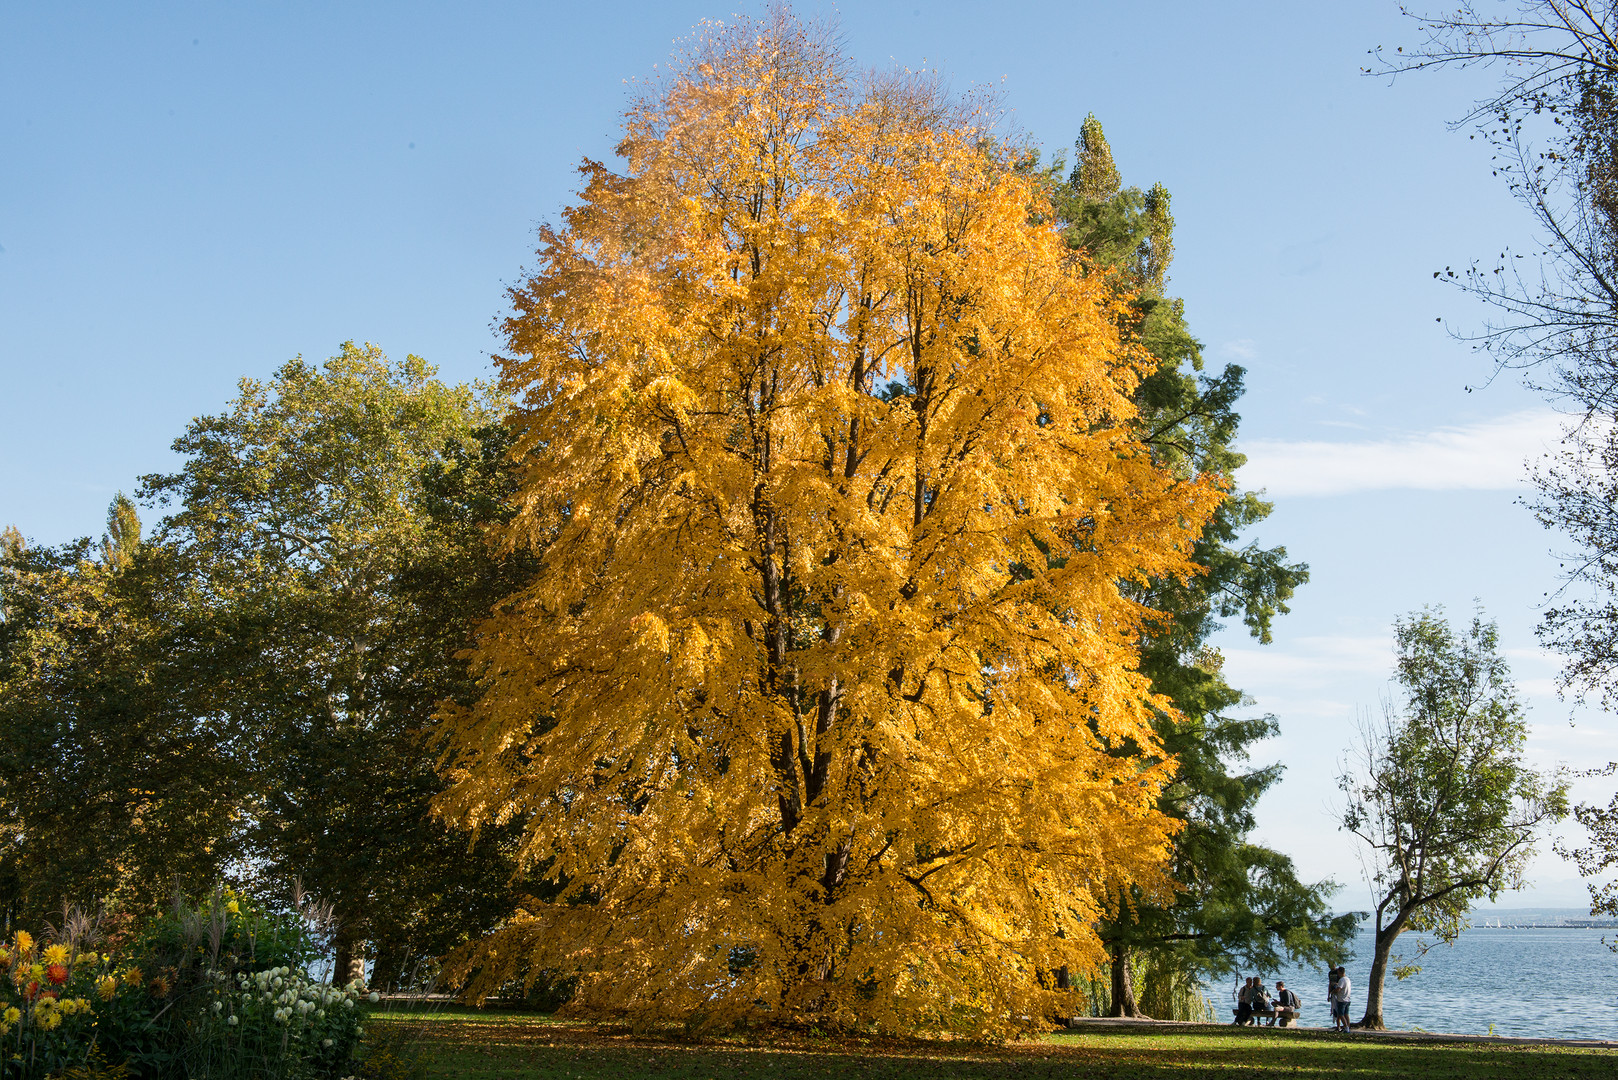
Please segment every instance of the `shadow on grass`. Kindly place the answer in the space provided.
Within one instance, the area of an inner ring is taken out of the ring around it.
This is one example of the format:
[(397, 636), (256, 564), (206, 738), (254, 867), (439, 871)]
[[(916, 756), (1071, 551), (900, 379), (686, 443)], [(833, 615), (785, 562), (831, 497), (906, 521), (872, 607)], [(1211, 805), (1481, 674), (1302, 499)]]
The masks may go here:
[(1358, 1036), (1335, 1037), (1327, 1033), (1178, 1029), (1174, 1034), (1106, 1031), (1054, 1035), (1038, 1041), (992, 1046), (897, 1040), (829, 1039), (770, 1033), (735, 1038), (680, 1041), (633, 1035), (620, 1028), (582, 1024), (527, 1014), (441, 1010), (423, 1028), (432, 1075), (522, 1080), (541, 1077), (708, 1080), (823, 1080), (828, 1076), (860, 1077), (869, 1080), (915, 1080), (942, 1076), (994, 1080), (1028, 1080), (1086, 1078), (1227, 1078), (1269, 1073), (1348, 1080), (1451, 1078), (1471, 1080), (1607, 1077), (1618, 1075), (1618, 1052), (1568, 1048), (1379, 1041)]

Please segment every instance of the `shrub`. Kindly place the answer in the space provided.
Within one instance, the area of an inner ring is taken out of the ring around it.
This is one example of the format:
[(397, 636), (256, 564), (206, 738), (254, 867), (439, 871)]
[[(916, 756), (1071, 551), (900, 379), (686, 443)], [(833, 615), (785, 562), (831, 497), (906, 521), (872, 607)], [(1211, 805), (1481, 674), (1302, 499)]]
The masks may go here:
[(358, 980), (341, 989), (308, 979), (306, 975), (284, 966), (233, 976), (218, 971), (211, 973), (213, 986), (203, 989), (201, 1006), (189, 1022), (183, 1060), (188, 1077), (250, 1076), (267, 1080), (340, 1077), (353, 1073), (354, 1052), (363, 1031), (361, 1002), (366, 996)]
[(151, 972), (164, 971), (184, 985), (194, 984), (202, 973), (214, 971), (251, 972), (284, 966), (301, 971), (325, 953), (320, 937), (322, 915), (309, 904), (287, 911), (273, 911), (233, 891), (221, 890), (194, 907), (178, 896), (168, 912), (147, 922), (130, 951)]
[(7, 1080), (38, 1080), (47, 1076), (169, 1078), (284, 1080), (335, 1080), (358, 1072), (356, 1052), (368, 1003), (377, 1000), (357, 981), (340, 989), (310, 978), (305, 966), (323, 955), (317, 922), (301, 907), (290, 912), (273, 912), (235, 894), (221, 892), (195, 906), (177, 900), (171, 911), (142, 925), (127, 953), (116, 957), (88, 949), (98, 930), (93, 920), (69, 912), (55, 941), (43, 945), (22, 930), (0, 952), (0, 1076)]

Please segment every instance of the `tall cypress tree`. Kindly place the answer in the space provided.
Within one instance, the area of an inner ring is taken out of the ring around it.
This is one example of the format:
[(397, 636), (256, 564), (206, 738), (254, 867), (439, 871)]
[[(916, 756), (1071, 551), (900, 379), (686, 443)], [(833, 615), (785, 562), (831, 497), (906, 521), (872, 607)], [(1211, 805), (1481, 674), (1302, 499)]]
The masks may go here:
[[(1209, 642), (1223, 618), (1240, 616), (1252, 635), (1268, 644), (1274, 618), (1309, 575), (1306, 565), (1289, 560), (1286, 548), (1242, 541), (1243, 531), (1267, 518), (1273, 506), (1253, 493), (1234, 489), (1206, 527), (1195, 558), (1208, 572), (1190, 581), (1158, 578), (1145, 588), (1147, 602), (1167, 616), (1142, 650), (1141, 668), (1178, 711), (1157, 715), (1157, 735), (1178, 764), (1176, 780), (1162, 793), (1161, 808), (1184, 823), (1174, 845), (1173, 876), (1182, 889), (1170, 903), (1156, 903), (1139, 894), (1116, 897), (1116, 914), (1101, 930), (1112, 957), (1111, 1012), (1131, 1016), (1169, 1004), (1169, 986), (1231, 971), (1238, 963), (1274, 969), (1284, 955), (1306, 961), (1331, 957), (1354, 930), (1353, 916), (1330, 917), (1326, 902), (1335, 884), (1302, 882), (1287, 855), (1250, 841), (1257, 799), (1281, 777), (1282, 766), (1247, 767), (1249, 747), (1279, 731), (1275, 717), (1243, 715), (1246, 698), (1225, 679), (1220, 653)], [(1086, 252), (1132, 301), (1133, 331), (1160, 364), (1136, 391), (1140, 424), (1160, 461), (1177, 471), (1234, 476), (1246, 458), (1234, 450), (1245, 369), (1233, 364), (1216, 373), (1205, 370), (1200, 344), (1189, 330), (1182, 301), (1166, 294), (1174, 225), (1167, 188), (1125, 188), (1099, 121), (1091, 114), (1080, 129), (1077, 163), (1064, 182), (1050, 169), (1059, 223), (1070, 246)], [(1133, 986), (1132, 961), (1138, 954), (1151, 974), (1146, 987)]]

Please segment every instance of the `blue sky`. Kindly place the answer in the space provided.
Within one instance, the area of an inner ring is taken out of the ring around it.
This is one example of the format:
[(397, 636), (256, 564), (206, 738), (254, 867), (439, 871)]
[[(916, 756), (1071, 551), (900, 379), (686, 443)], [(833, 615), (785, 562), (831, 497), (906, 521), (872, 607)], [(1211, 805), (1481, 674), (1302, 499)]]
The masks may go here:
[[(1265, 802), (1260, 835), (1294, 856), (1306, 874), (1344, 881), (1343, 905), (1364, 905), (1355, 850), (1331, 818), (1332, 780), (1359, 713), (1376, 709), (1390, 670), (1393, 617), (1435, 602), (1464, 617), (1476, 599), (1495, 617), (1534, 713), (1534, 760), (1585, 767), (1618, 757), (1618, 723), (1555, 698), (1556, 659), (1539, 650), (1532, 632), (1543, 595), (1556, 584), (1555, 542), (1521, 507), (1523, 460), (1554, 439), (1557, 421), (1542, 401), (1447, 334), (1479, 327), (1488, 313), (1432, 279), (1432, 271), (1531, 242), (1527, 219), (1490, 172), (1487, 149), (1445, 126), (1491, 85), (1490, 74), (1465, 71), (1388, 81), (1359, 75), (1369, 47), (1414, 40), (1394, 3), (908, 3), (799, 4), (800, 15), (837, 15), (848, 51), (866, 65), (939, 66), (959, 85), (995, 84), (1017, 125), (1053, 153), (1070, 147), (1087, 112), (1099, 115), (1128, 184), (1166, 183), (1178, 225), (1171, 281), (1211, 359), (1249, 367), (1242, 442), (1254, 459), (1240, 480), (1274, 495), (1277, 512), (1255, 535), (1312, 564), (1314, 576), (1267, 648), (1231, 632), (1222, 641), (1233, 677), (1284, 729), (1256, 758), (1287, 762), (1287, 778)], [(168, 444), (194, 415), (221, 410), (241, 376), (263, 377), (295, 354), (322, 359), (349, 337), (424, 356), (452, 380), (486, 377), (504, 290), (530, 259), (534, 226), (567, 205), (581, 157), (610, 158), (630, 80), (649, 76), (694, 24), (743, 6), (669, 0), (656, 4), (8, 4), (0, 8), (0, 517), (44, 544), (100, 531), (107, 502), (141, 474), (173, 466)], [(1569, 865), (1546, 855), (1522, 904), (1578, 903), (1582, 892)]]

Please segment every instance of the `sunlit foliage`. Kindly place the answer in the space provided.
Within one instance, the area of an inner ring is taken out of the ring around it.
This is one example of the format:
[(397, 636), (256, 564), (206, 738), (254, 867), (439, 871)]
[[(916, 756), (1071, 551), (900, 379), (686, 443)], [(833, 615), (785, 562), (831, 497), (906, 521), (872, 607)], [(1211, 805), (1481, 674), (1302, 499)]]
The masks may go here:
[(577, 1009), (719, 1025), (751, 1016), (819, 1025), (999, 1034), (1034, 1026), (1063, 1005), (1050, 972), (1102, 964), (1094, 919), (1130, 888), (1161, 896), (1172, 821), (1156, 805), (1172, 767), (1156, 755), (1151, 708), (1168, 708), (1136, 669), (1137, 642), (1153, 615), (1125, 586), (1197, 572), (1190, 554), (1223, 483), (1162, 468), (1140, 440), (1131, 394), (1154, 361), (1119, 331), (1132, 323), (1126, 300), (1059, 237), (1042, 187), (989, 132), (988, 118), (916, 76), (857, 77), (822, 32), (783, 15), (704, 30), (673, 73), (628, 112), (621, 173), (587, 161), (580, 202), (542, 235), (538, 269), (514, 293), (503, 379), (520, 404), (512, 420), (523, 477), (504, 543), (542, 553), (541, 573), (485, 625), (475, 660), (487, 690), (475, 708), (446, 712), (455, 784), (440, 805), (459, 824), (522, 823), (524, 864), (565, 887), (462, 957), (477, 996), (527, 968), (578, 972)]

